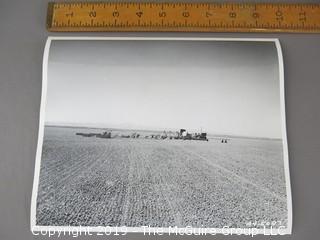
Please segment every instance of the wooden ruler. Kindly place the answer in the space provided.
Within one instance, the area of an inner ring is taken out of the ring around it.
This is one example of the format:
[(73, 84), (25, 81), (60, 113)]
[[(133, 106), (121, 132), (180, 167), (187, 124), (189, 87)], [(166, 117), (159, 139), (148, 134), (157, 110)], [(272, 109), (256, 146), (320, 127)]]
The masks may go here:
[(316, 33), (320, 33), (320, 4), (279, 4), (269, 3), (265, 4), (255, 3), (246, 4), (238, 3), (158, 3), (154, 2), (144, 3), (132, 2), (128, 3), (118, 2), (89, 2), (85, 3), (79, 2), (69, 2), (63, 3), (60, 2), (56, 3), (49, 3), (48, 7), (47, 24), (48, 31), (68, 32), (77, 31), (81, 32), (94, 31), (168, 31), (191, 32), (293, 32)]

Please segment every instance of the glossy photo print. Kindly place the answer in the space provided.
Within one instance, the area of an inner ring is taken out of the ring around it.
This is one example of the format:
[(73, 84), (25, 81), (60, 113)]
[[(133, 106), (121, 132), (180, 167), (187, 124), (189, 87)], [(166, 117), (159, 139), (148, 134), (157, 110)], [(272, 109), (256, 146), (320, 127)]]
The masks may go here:
[(202, 231), (225, 234), (232, 230), (242, 234), (290, 234), (292, 226), (292, 211), (285, 113), (283, 60), (279, 40), (273, 39), (158, 38), (50, 37), (47, 42), (44, 53), (42, 95), (40, 111), (39, 132), (31, 210), (31, 231), (63, 229), (98, 232), (107, 230), (113, 232), (149, 232), (160, 231), (168, 233)]

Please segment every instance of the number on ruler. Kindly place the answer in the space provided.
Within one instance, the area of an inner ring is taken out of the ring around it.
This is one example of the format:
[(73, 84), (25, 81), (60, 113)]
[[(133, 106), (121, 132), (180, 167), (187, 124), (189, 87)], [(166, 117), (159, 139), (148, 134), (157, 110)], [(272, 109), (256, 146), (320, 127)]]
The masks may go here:
[(166, 12), (163, 11), (159, 13), (159, 17), (166, 17)]
[(229, 15), (230, 18), (236, 18), (237, 15), (236, 12), (230, 12)]
[(140, 12), (136, 12), (136, 14), (140, 19), (142, 17), (143, 13), (142, 11), (138, 11)]
[(66, 17), (73, 17), (73, 12), (69, 13), (66, 13)]
[(299, 15), (299, 20), (302, 21), (306, 21), (306, 12), (300, 12)]
[(255, 12), (252, 14), (252, 16), (255, 20), (256, 19), (260, 17), (259, 13)]
[(276, 13), (276, 18), (278, 21), (282, 21), (283, 19), (283, 12), (281, 10), (277, 10)]
[(184, 11), (182, 14), (183, 17), (188, 18), (190, 15), (191, 14), (187, 11)]
[(120, 15), (118, 11), (115, 11), (112, 13), (113, 17), (119, 17), (119, 15)]
[(94, 18), (96, 17), (96, 11), (90, 11), (89, 13), (89, 17)]
[(206, 12), (206, 17), (208, 18), (212, 16), (213, 14), (210, 12)]

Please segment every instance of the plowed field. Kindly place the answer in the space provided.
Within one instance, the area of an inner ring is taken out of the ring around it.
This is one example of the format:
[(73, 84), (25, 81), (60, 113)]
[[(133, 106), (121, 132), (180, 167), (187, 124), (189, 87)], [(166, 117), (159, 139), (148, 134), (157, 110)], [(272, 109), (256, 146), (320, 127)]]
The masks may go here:
[(209, 227), (246, 227), (249, 222), (279, 221), (284, 226), (287, 222), (287, 210), (282, 147), (282, 141), (254, 139), (231, 139), (226, 145), (217, 140), (201, 141), (139, 139), (117, 138), (113, 139), (89, 138), (75, 135), (79, 128), (45, 127), (45, 135), (44, 139), (36, 213), (37, 225), (64, 226), (118, 226), (137, 227), (149, 225), (156, 227), (178, 226)]

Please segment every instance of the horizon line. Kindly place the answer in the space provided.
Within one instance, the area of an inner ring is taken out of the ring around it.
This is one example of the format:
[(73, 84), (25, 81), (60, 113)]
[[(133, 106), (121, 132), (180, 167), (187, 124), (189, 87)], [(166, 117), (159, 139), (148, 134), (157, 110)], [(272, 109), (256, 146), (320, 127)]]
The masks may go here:
[[(55, 123), (45, 122), (44, 126), (53, 127), (61, 127), (80, 128), (86, 128), (101, 129), (105, 129), (124, 130), (134, 130), (139, 131), (137, 130), (144, 131), (155, 131), (159, 132), (168, 131), (175, 131), (175, 132), (181, 129), (186, 129), (184, 128), (180, 128), (176, 130), (163, 130), (151, 129), (131, 128), (127, 128), (111, 127), (97, 126), (99, 125), (94, 126), (84, 125), (80, 125), (69, 123)], [(206, 132), (207, 134), (215, 136), (227, 137), (242, 138), (260, 139), (277, 140), (282, 140), (282, 138), (270, 137), (255, 136), (241, 135), (232, 134), (216, 133)]]

